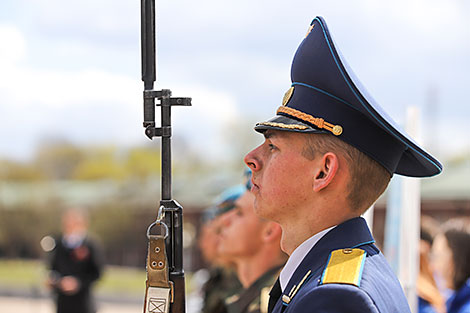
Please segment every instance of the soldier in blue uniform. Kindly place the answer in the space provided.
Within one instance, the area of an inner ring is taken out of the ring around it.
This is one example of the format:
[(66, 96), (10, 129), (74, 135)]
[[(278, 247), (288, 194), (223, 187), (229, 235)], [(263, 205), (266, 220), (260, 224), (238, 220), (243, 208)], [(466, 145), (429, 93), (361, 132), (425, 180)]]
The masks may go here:
[(377, 247), (364, 219), (360, 217), (385, 190), (393, 174), (417, 177), (433, 176), (441, 172), (442, 165), (401, 132), (364, 90), (345, 62), (335, 46), (324, 20), (317, 16), (294, 56), (291, 72), (292, 84), (286, 93), (275, 117), (268, 121), (256, 124), (255, 130), (264, 134), (265, 142), (245, 156), (245, 161), (252, 171), (252, 191), (255, 195), (255, 209), (257, 214), (280, 224), (283, 231), (281, 247), (290, 257), (270, 293), (269, 312), (410, 312), (409, 307), (399, 282)]

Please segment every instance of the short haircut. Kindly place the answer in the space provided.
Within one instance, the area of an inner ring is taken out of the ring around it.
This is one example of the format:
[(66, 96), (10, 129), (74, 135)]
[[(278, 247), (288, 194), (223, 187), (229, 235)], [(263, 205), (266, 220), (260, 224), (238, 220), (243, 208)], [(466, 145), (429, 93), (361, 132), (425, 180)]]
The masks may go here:
[(452, 252), (452, 257), (454, 265), (453, 284), (455, 290), (459, 290), (465, 283), (470, 276), (470, 262), (467, 261), (470, 259), (470, 218), (466, 217), (459, 218), (454, 218), (447, 221), (443, 226), (443, 233)]
[(308, 159), (313, 159), (328, 152), (339, 154), (345, 158), (349, 169), (350, 177), (350, 186), (347, 198), (352, 210), (362, 214), (372, 205), (385, 190), (391, 178), (391, 174), (384, 167), (374, 160), (354, 147), (339, 139), (329, 134), (308, 134), (302, 155)]

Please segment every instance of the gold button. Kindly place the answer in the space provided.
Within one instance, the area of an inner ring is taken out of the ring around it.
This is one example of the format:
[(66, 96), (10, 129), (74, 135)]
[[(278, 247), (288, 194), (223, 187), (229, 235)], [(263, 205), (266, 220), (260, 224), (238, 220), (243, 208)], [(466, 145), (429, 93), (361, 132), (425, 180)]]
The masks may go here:
[(287, 295), (283, 295), (282, 297), (282, 301), (287, 304), (289, 304), (291, 300)]
[(332, 129), (332, 133), (337, 136), (341, 135), (343, 131), (343, 128), (339, 125), (335, 125)]
[(348, 248), (347, 249), (343, 249), (343, 251), (341, 251), (345, 254), (350, 254), (354, 251), (352, 249)]

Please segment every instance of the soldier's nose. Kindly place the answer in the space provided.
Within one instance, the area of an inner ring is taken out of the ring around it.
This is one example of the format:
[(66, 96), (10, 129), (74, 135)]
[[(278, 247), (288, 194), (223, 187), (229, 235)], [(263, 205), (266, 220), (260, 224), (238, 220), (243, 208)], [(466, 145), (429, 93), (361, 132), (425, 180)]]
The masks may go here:
[(257, 149), (255, 149), (251, 151), (244, 157), (244, 161), (245, 163), (252, 171), (253, 172), (259, 171), (261, 168), (261, 163), (257, 157), (256, 158), (256, 153)]

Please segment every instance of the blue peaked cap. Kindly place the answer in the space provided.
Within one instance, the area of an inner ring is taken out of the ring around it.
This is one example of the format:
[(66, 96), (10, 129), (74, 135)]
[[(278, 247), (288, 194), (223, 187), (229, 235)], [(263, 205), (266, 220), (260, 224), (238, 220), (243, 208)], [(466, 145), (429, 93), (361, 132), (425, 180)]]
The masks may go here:
[(355, 76), (335, 46), (323, 17), (316, 17), (311, 23), (309, 32), (296, 51), (291, 68), (292, 87), (285, 93), (283, 104), (277, 111), (277, 116), (268, 121), (256, 124), (255, 130), (262, 132), (271, 129), (308, 133), (326, 133), (335, 136), (353, 146), (373, 159), (386, 168), (390, 174), (397, 174), (415, 177), (426, 177), (438, 174), (442, 171), (442, 165), (407, 136), (369, 95)]

